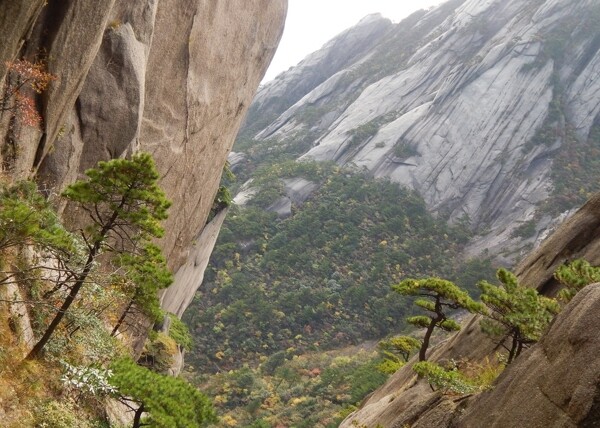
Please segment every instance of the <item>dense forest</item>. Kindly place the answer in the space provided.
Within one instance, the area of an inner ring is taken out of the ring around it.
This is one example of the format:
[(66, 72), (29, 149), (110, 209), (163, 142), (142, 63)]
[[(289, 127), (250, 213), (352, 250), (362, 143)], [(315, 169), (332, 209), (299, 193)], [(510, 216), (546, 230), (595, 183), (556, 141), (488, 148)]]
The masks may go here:
[[(384, 360), (376, 348), (377, 340), (408, 330), (405, 317), (412, 312), (410, 299), (393, 292), (391, 286), (407, 277), (437, 275), (452, 279), (475, 294), (477, 281), (492, 278), (494, 274), (490, 259), (461, 260), (461, 249), (472, 235), (464, 221), (449, 226), (445, 219), (432, 216), (418, 195), (387, 180), (374, 179), (364, 170), (310, 161), (296, 162), (269, 155), (254, 171), (249, 198), (243, 206), (232, 206), (221, 232), (201, 289), (184, 318), (194, 339), (194, 350), (186, 358), (192, 365), (194, 382), (213, 396), (217, 409), (242, 425), (262, 420), (294, 426), (334, 426), (344, 412), (384, 381), (389, 374), (377, 368)], [(270, 210), (285, 194), (285, 180), (299, 177), (317, 184), (319, 189), (303, 202), (292, 206), (291, 215), (282, 217)], [(224, 183), (239, 190), (241, 185), (228, 178)], [(359, 354), (348, 350), (353, 347), (364, 349)]]

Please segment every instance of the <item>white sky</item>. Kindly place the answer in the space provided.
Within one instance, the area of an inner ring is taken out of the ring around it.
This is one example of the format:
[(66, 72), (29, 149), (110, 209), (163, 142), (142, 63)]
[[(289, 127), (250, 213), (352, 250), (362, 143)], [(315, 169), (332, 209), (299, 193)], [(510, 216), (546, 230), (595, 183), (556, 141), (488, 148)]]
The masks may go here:
[(378, 12), (396, 23), (418, 9), (426, 9), (430, 6), (439, 4), (442, 0), (289, 0), (288, 14), (282, 39), (276, 54), (268, 70), (263, 82), (273, 79), (276, 75), (301, 61), (305, 56), (317, 50), (329, 40), (344, 30), (354, 25), (366, 15)]

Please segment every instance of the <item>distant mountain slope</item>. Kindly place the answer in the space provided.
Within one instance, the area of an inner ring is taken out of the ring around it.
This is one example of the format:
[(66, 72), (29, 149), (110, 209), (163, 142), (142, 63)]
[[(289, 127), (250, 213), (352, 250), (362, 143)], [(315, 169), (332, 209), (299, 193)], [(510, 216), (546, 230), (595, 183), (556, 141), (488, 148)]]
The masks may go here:
[[(369, 17), (260, 89), (241, 135), (268, 142), (281, 150), (301, 140), (307, 143), (301, 157), (366, 167), (375, 177), (387, 177), (420, 192), (430, 209), (452, 220), (466, 218), (483, 236), (470, 248), (473, 253), (486, 248), (497, 254), (524, 241), (531, 243), (558, 214), (583, 202), (596, 188), (600, 132), (600, 81), (596, 77), (600, 63), (600, 4), (592, 0), (452, 0), (428, 12), (418, 12), (395, 26), (377, 16)], [(365, 37), (348, 56), (347, 41), (361, 36)]]

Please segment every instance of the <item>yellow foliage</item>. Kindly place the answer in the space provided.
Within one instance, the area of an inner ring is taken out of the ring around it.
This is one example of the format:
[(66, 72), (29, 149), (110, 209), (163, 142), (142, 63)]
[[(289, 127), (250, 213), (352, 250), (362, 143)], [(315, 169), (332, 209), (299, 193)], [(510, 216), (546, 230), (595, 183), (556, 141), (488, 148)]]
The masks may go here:
[(300, 397), (294, 398), (290, 401), (290, 403), (292, 406), (296, 406), (303, 403), (303, 402), (307, 401), (308, 397), (304, 396)]
[(230, 415), (226, 415), (221, 418), (221, 422), (226, 426), (230, 427), (234, 427), (237, 426), (238, 422), (237, 420)]

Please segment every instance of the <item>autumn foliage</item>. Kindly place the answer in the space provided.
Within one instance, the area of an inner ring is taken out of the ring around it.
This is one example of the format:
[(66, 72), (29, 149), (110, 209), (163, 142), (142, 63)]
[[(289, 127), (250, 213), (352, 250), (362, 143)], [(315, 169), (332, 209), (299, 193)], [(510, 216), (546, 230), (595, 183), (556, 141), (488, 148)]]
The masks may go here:
[(7, 78), (0, 106), (0, 111), (7, 111), (11, 112), (13, 116), (23, 124), (27, 126), (37, 127), (41, 124), (42, 119), (36, 107), (34, 97), (35, 94), (40, 94), (48, 89), (49, 84), (57, 78), (46, 71), (46, 65), (42, 62), (32, 62), (22, 59), (6, 63), (8, 71)]

